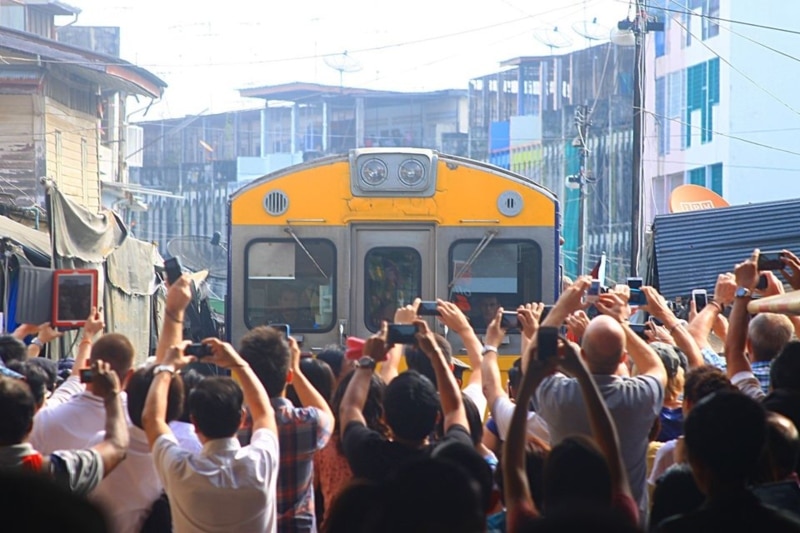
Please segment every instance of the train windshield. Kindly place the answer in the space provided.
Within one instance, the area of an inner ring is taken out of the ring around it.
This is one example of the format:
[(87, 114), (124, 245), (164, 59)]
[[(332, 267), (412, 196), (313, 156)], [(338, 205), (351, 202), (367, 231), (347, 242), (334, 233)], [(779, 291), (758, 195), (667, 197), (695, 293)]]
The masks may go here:
[(331, 241), (320, 239), (302, 240), (304, 247), (291, 240), (255, 240), (246, 248), (246, 281), (244, 298), (246, 306), (246, 323), (249, 328), (269, 324), (288, 324), (293, 332), (314, 332), (331, 330), (335, 319), (335, 247)]
[(381, 321), (385, 320), (391, 324), (395, 312), (398, 308), (412, 303), (415, 298), (421, 296), (421, 283), (422, 261), (419, 252), (413, 248), (407, 247), (378, 247), (370, 249), (365, 258), (366, 267), (365, 292), (365, 317), (366, 325), (370, 331), (377, 331), (380, 327)]
[(541, 301), (542, 295), (541, 277), (542, 273), (541, 249), (534, 241), (495, 240), (488, 244), (479, 257), (469, 264), (469, 259), (480, 240), (460, 240), (451, 245), (449, 257), (450, 298), (469, 318), (471, 323), (476, 330), (483, 331), (501, 306), (508, 310), (514, 310), (521, 304)]

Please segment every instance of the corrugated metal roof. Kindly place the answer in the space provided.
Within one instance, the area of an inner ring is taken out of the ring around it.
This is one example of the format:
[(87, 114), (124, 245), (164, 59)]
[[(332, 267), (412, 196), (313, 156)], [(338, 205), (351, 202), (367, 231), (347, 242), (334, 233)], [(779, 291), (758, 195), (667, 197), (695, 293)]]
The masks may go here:
[(704, 288), (712, 293), (718, 273), (732, 272), (735, 265), (748, 257), (756, 247), (762, 250), (788, 249), (800, 254), (800, 199), (786, 201), (763, 203), (657, 216), (653, 226), (657, 285), (664, 296), (671, 299), (679, 296), (688, 297), (693, 289)]

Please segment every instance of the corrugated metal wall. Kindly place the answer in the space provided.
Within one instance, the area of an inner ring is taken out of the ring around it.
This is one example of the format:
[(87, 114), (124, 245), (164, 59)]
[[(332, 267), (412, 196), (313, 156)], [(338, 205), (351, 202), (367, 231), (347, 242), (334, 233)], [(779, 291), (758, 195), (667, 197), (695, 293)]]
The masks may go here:
[(735, 265), (749, 256), (754, 248), (765, 250), (788, 249), (800, 254), (800, 199), (754, 204), (691, 212), (657, 216), (653, 226), (655, 254), (655, 285), (665, 297), (672, 299), (679, 296), (689, 297), (694, 288), (705, 288), (712, 294), (718, 273), (732, 272)]

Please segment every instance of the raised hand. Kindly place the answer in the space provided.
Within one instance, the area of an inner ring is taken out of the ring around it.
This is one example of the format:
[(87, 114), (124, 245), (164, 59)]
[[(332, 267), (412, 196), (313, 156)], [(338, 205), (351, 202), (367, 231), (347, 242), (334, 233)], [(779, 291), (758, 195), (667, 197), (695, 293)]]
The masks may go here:
[(783, 250), (782, 252), (781, 259), (788, 268), (784, 268), (781, 272), (784, 277), (794, 290), (800, 289), (800, 259), (792, 252), (788, 250)]
[(458, 307), (453, 303), (437, 299), (437, 308), (439, 312), (438, 320), (450, 330), (460, 335), (464, 332), (472, 329), (468, 319)]
[(540, 324), (540, 318), (545, 307), (543, 303), (537, 302), (519, 306), (517, 310), (518, 319), (520, 323), (523, 335), (528, 339), (533, 339), (537, 334)]
[(585, 331), (589, 324), (590, 320), (587, 314), (583, 310), (579, 310), (567, 316), (565, 322), (570, 333), (577, 339), (581, 339)]
[(370, 357), (378, 362), (386, 360), (387, 356), (387, 349), (388, 325), (386, 321), (382, 321), (380, 331), (373, 335), (366, 340), (363, 350), (363, 354)]
[(595, 304), (595, 306), (600, 313), (610, 316), (619, 322), (624, 322), (629, 320), (630, 316), (630, 308), (620, 295), (613, 293), (600, 294)]
[(109, 364), (101, 360), (96, 360), (92, 366), (92, 392), (106, 401), (111, 400), (121, 392), (121, 384), (119, 378), (114, 370), (112, 370)]
[(399, 324), (412, 324), (417, 318), (418, 308), (422, 299), (416, 298), (413, 303), (397, 309), (394, 316), (394, 323)]
[(84, 325), (84, 336), (90, 339), (94, 337), (98, 333), (102, 332), (105, 327), (105, 324), (102, 316), (97, 307), (92, 307), (89, 315)]
[(749, 258), (741, 263), (737, 264), (734, 270), (734, 273), (737, 286), (745, 288), (751, 291), (754, 290), (759, 278), (758, 264), (758, 260), (760, 252), (758, 249), (755, 249)]

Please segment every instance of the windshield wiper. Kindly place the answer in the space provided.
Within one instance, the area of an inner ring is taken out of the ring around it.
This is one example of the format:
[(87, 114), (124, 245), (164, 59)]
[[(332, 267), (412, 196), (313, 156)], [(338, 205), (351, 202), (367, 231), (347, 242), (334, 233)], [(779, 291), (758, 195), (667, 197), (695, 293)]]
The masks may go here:
[(287, 227), (283, 230), (286, 232), (293, 238), (309, 259), (326, 280), (329, 280), (329, 276), (325, 273), (321, 267), (300, 239), (292, 229), (291, 227)]
[(498, 233), (498, 230), (490, 230), (486, 232), (481, 240), (461, 267), (454, 275), (453, 279), (448, 286), (448, 289), (452, 289), (454, 286), (471, 267), (477, 259), (495, 237)]

